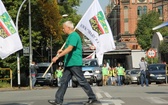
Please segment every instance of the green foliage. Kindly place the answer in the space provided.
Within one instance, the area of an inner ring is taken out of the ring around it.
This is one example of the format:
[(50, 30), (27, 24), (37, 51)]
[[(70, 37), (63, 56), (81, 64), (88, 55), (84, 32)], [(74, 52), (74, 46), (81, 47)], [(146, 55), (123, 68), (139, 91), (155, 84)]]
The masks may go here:
[(148, 63), (149, 64), (158, 63), (158, 61), (159, 61), (157, 57), (153, 58), (147, 58), (149, 57), (145, 58)]
[(11, 86), (9, 82), (2, 80), (4, 81), (0, 80), (0, 88), (7, 88)]
[(60, 16), (59, 11), (57, 3), (55, 0), (51, 0), (46, 2), (47, 1), (42, 0), (38, 0), (38, 4), (39, 6), (42, 19), (42, 26), (43, 24), (42, 30), (41, 30), (44, 35), (48, 37), (52, 36), (51, 35), (55, 37), (56, 39), (56, 41), (61, 41), (62, 39), (62, 31), (60, 31), (61, 29), (61, 25), (60, 27), (59, 23), (61, 19), (61, 14)]
[(159, 21), (159, 15), (158, 13), (154, 11), (151, 11), (146, 14), (144, 14), (142, 15), (140, 20), (138, 21), (137, 28), (135, 32), (136, 35), (138, 40), (138, 43), (141, 45), (142, 49), (147, 50), (151, 47), (151, 42), (153, 35), (155, 31), (152, 30), (153, 27), (157, 26), (157, 25), (162, 23), (160, 19)]
[[(62, 23), (68, 20), (73, 21), (76, 25), (82, 16), (76, 14), (76, 6), (80, 5), (81, 0), (68, 0), (68, 2), (62, 5), (58, 5), (56, 0), (31, 0), (31, 35), (32, 39), (33, 55), (33, 60), (37, 61), (38, 62), (44, 61), (48, 58), (47, 53), (48, 55), (48, 50), (47, 52), (46, 47), (50, 47), (51, 37), (52, 35), (53, 37), (53, 49), (58, 49), (65, 41), (66, 37), (63, 33), (62, 30)], [(26, 2), (21, 9), (20, 14), (18, 20), (18, 24), (19, 34), (24, 47), (29, 47), (29, 37), (30, 39), (29, 30), (29, 1), (27, 0)], [(15, 23), (18, 10), (23, 1), (24, 0), (2, 0), (9, 14)], [(13, 54), (8, 57), (2, 60), (0, 60), (0, 67), (4, 67), (11, 68), (13, 72), (13, 79), (17, 79), (17, 59), (16, 54)], [(19, 51), (20, 59), (20, 72), (28, 74), (29, 72), (29, 57), (25, 56), (23, 56), (23, 50)], [(64, 14), (68, 14), (68, 17), (62, 18), (63, 13)]]
[(167, 43), (163, 41), (162, 41), (160, 46), (159, 47), (159, 52), (163, 54), (164, 54), (168, 53), (168, 43)]

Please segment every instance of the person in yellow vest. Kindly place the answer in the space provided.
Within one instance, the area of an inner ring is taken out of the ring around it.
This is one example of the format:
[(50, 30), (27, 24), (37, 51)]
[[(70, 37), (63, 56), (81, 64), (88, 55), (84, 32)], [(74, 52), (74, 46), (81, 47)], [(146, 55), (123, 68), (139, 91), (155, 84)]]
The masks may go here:
[(108, 85), (112, 85), (112, 70), (110, 66), (108, 69)]
[(121, 65), (122, 64), (118, 63), (118, 67), (116, 67), (117, 74), (117, 78), (118, 86), (124, 85), (123, 84), (123, 78), (125, 70)]
[(111, 82), (112, 80), (112, 85), (115, 86), (116, 85), (117, 75), (116, 68), (112, 67), (111, 68), (112, 74), (112, 78)]
[(107, 63), (104, 63), (102, 69), (103, 82), (103, 86), (106, 86), (108, 77), (108, 68), (106, 64)]

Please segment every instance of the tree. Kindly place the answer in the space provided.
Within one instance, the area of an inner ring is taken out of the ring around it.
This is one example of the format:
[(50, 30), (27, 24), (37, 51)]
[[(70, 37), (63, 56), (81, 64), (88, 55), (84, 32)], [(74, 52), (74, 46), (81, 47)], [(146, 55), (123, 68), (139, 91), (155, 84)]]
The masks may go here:
[[(31, 21), (32, 25), (31, 30), (32, 31), (31, 35), (32, 39), (33, 54), (33, 58), (36, 62), (40, 62), (45, 60), (43, 59), (47, 59), (46, 53), (47, 53), (46, 49), (49, 45), (51, 36), (53, 36), (53, 48), (55, 49), (60, 48), (60, 46), (64, 43), (66, 38), (62, 32), (62, 22), (67, 21), (65, 20), (70, 20), (77, 24), (77, 23), (81, 17), (81, 16), (76, 14), (76, 10), (75, 7), (80, 5), (80, 0), (67, 0), (67, 3), (66, 3), (62, 5), (58, 5), (56, 0), (31, 0)], [(29, 13), (29, 9), (28, 0), (23, 6), (20, 13), (18, 25), (19, 29), (19, 34), (21, 38), (24, 47), (29, 47)], [(2, 0), (9, 14), (15, 23), (16, 19), (17, 12), (23, 0)], [(12, 69), (13, 71), (13, 76), (16, 81), (17, 79), (17, 71), (17, 65), (16, 54), (13, 54), (3, 60), (0, 60), (0, 67), (7, 67)], [(25, 73), (28, 74), (29, 66), (29, 57), (25, 57), (22, 53), (23, 52), (21, 49), (20, 54), (20, 67), (21, 73)], [(63, 18), (60, 16), (64, 14), (70, 15), (67, 18)]]
[(161, 43), (161, 45), (159, 47), (159, 51), (161, 54), (161, 58), (163, 62), (168, 62), (167, 58), (168, 54), (168, 43), (167, 42), (163, 40)]
[(146, 14), (143, 14), (140, 18), (139, 22), (138, 20), (137, 28), (135, 32), (137, 39), (139, 44), (141, 45), (142, 49), (147, 50), (151, 47), (151, 43), (152, 37), (155, 31), (152, 30), (153, 27), (157, 26), (157, 25), (162, 23), (160, 19), (159, 21), (159, 15), (158, 13), (154, 11), (151, 11)]

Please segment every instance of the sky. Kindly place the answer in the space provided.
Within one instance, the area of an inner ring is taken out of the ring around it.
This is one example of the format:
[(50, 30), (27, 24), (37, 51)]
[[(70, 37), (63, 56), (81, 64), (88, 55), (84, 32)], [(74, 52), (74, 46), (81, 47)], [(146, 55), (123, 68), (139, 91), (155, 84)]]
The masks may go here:
[[(93, 1), (94, 0), (82, 0), (82, 2), (78, 8), (77, 10), (79, 11), (76, 13), (83, 15), (87, 10)], [(104, 11), (105, 13), (105, 7), (109, 4), (109, 0), (99, 0), (99, 2), (101, 6), (101, 7)]]

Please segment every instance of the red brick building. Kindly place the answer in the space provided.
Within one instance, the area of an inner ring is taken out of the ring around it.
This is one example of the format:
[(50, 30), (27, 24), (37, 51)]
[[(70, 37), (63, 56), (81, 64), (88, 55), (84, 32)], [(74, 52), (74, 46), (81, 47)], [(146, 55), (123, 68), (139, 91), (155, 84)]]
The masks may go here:
[[(160, 19), (164, 20), (162, 21), (167, 21), (168, 19), (168, 0), (109, 0), (111, 1), (109, 6), (107, 6), (106, 12), (107, 16), (107, 20), (109, 21), (110, 28), (111, 27), (114, 38), (117, 42), (125, 42), (127, 46), (127, 48), (132, 49), (141, 49), (140, 45), (137, 42), (137, 40), (135, 34), (134, 34), (137, 27), (137, 22), (140, 18), (141, 15), (148, 12), (152, 10), (154, 10), (158, 11), (160, 15)], [(112, 12), (109, 12), (110, 11)]]

